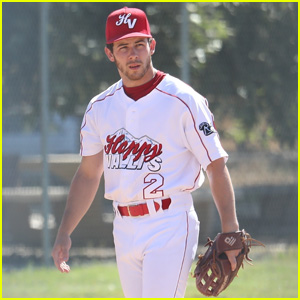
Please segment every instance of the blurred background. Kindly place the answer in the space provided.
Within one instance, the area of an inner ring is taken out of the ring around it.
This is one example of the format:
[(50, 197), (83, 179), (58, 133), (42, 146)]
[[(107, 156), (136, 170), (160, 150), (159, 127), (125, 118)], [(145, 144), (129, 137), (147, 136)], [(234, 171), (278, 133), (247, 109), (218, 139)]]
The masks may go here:
[[(297, 200), (298, 134), (297, 130), (298, 34), (298, 3), (144, 3), (140, 2), (108, 3), (69, 3), (2, 3), (3, 94), (2, 137), (3, 186), (2, 191), (2, 244), (3, 264), (5, 268), (33, 263), (49, 265), (51, 250), (64, 208), (70, 183), (80, 161), (79, 150), (79, 131), (83, 115), (89, 100), (119, 79), (115, 65), (109, 62), (104, 53), (105, 39), (105, 24), (108, 13), (124, 6), (139, 7), (147, 13), (153, 35), (158, 43), (153, 59), (154, 67), (182, 79), (208, 99), (224, 147), (229, 154), (228, 166), (235, 189), (238, 215), (241, 227), (262, 242), (280, 247), (284, 244), (293, 243), (297, 245), (298, 213)], [(113, 258), (112, 220), (113, 216), (111, 202), (103, 198), (103, 184), (102, 180), (94, 203), (72, 236), (73, 246), (70, 258)], [(194, 193), (195, 204), (201, 223), (200, 245), (204, 243), (209, 235), (212, 239), (220, 230), (219, 218), (206, 180), (205, 186)]]

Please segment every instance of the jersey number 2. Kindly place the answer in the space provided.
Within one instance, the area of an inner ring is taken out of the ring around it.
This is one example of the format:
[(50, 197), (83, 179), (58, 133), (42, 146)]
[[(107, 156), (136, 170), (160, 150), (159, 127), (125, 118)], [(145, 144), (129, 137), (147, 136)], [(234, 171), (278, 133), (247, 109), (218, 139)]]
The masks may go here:
[(163, 186), (164, 182), (164, 177), (161, 175), (157, 173), (149, 173), (144, 179), (144, 183), (149, 184), (143, 189), (144, 199), (148, 199), (162, 197), (164, 196), (164, 194), (163, 190), (158, 190)]

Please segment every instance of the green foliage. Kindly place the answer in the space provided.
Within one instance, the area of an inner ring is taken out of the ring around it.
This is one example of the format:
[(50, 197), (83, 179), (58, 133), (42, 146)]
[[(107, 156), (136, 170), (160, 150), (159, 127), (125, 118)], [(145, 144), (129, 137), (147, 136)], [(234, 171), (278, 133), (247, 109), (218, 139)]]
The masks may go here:
[(3, 114), (8, 118), (3, 118), (3, 126), (4, 130), (15, 129), (11, 126), (15, 126), (19, 129), (24, 127), (24, 123), (30, 125), (31, 128), (37, 128), (36, 112), (39, 111), (39, 51), (39, 5), (32, 3), (3, 3), (2, 25), (3, 57), (2, 82), (3, 80), (2, 95)]
[[(297, 64), (298, 60), (297, 37), (297, 3), (224, 3), (215, 8), (221, 12), (232, 35), (224, 39), (222, 49), (216, 54), (208, 56), (203, 72), (198, 72), (204, 93), (210, 95), (213, 110), (217, 112), (220, 120), (230, 117), (238, 121), (243, 127), (243, 132), (246, 137), (244, 141), (235, 140), (245, 146), (251, 142), (251, 135), (255, 129), (256, 140), (263, 146), (265, 141), (272, 138), (277, 140), (282, 146), (285, 145), (294, 148), (297, 138)], [(258, 123), (263, 125), (258, 127)]]
[[(210, 106), (215, 115), (220, 135), (232, 140), (240, 147), (269, 147), (270, 142), (275, 141), (282, 146), (294, 148), (297, 140), (297, 77), (298, 63), (297, 35), (298, 3), (228, 3), (211, 3), (193, 2), (187, 4), (190, 24), (190, 42), (189, 49), (191, 80), (190, 84), (209, 100)], [(52, 2), (49, 7), (49, 37), (51, 109), (63, 115), (82, 114), (89, 100), (95, 95), (120, 78), (114, 65), (108, 61), (103, 50), (105, 43), (105, 24), (107, 16), (110, 12), (124, 6), (135, 6), (145, 10), (150, 20), (152, 33), (157, 41), (157, 48), (153, 60), (156, 68), (178, 77), (182, 66), (180, 37), (181, 13), (181, 3), (155, 2), (120, 3), (114, 2), (68, 2), (64, 3)], [(37, 129), (39, 124), (40, 82), (39, 60), (40, 38), (39, 33), (40, 3), (3, 3), (3, 109), (5, 116), (3, 123), (4, 131), (19, 131), (29, 128)], [(230, 128), (236, 124), (238, 128)]]

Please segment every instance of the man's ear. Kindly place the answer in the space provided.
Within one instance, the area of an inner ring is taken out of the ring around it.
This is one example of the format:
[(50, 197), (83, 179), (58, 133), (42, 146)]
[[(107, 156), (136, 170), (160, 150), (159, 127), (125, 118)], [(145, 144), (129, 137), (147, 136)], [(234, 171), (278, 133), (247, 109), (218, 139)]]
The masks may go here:
[(104, 49), (105, 53), (110, 61), (112, 62), (116, 61), (114, 59), (114, 56), (112, 52), (106, 47)]
[(155, 52), (156, 42), (154, 38), (152, 38), (150, 42), (150, 52), (152, 56)]

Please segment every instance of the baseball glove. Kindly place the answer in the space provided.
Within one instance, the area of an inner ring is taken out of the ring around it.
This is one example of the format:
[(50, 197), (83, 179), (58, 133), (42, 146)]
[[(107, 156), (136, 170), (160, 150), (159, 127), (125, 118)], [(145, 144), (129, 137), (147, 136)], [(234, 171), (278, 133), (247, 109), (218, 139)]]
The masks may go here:
[[(237, 274), (240, 268), (243, 264), (243, 260), (252, 261), (248, 255), (253, 242), (259, 245), (265, 246), (258, 241), (251, 238), (252, 237), (244, 230), (228, 233), (219, 233), (213, 241), (209, 238), (205, 246), (209, 246), (204, 255), (200, 255), (194, 272), (194, 276), (196, 279), (196, 287), (204, 296), (218, 296), (221, 292), (227, 288)], [(240, 254), (236, 257), (237, 265), (234, 271), (231, 270), (231, 265), (224, 251), (232, 250), (241, 249)]]

